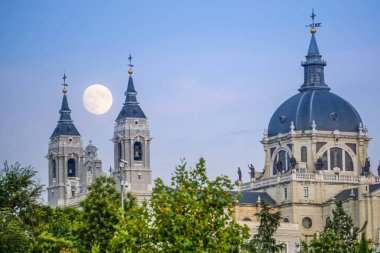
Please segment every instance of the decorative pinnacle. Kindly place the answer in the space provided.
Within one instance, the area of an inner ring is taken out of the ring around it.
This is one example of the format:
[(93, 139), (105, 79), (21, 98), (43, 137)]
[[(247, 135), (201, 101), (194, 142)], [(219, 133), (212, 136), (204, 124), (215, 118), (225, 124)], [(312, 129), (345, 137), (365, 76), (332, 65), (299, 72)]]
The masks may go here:
[(130, 53), (128, 58), (129, 62), (128, 67), (129, 65), (129, 69), (128, 72), (131, 76), (133, 74), (133, 70), (131, 69), (135, 66), (133, 64), (132, 66), (132, 61), (133, 57), (131, 55), (131, 53)]
[(67, 92), (67, 88), (65, 88), (69, 85), (67, 83), (66, 85), (66, 80), (67, 76), (65, 74), (65, 72), (62, 79), (64, 80), (64, 83), (62, 84), (64, 87), (62, 91), (65, 95)]
[(312, 23), (308, 25), (306, 25), (306, 27), (310, 27), (310, 33), (312, 33), (312, 34), (316, 33), (317, 29), (316, 31), (316, 27), (320, 27), (321, 25), (321, 23), (315, 23), (314, 20), (316, 16), (315, 12), (314, 14), (314, 9), (312, 9), (312, 13), (310, 17), (312, 19)]

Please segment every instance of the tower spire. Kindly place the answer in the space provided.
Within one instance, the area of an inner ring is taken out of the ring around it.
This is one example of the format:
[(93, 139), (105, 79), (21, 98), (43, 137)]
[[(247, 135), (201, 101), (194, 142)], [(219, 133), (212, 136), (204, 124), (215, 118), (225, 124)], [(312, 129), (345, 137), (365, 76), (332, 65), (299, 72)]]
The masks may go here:
[(122, 119), (130, 117), (131, 118), (146, 118), (145, 114), (144, 113), (140, 107), (136, 97), (137, 93), (135, 89), (133, 80), (132, 76), (133, 72), (132, 68), (135, 66), (132, 63), (133, 56), (132, 58), (131, 52), (128, 58), (129, 62), (128, 66), (129, 66), (128, 74), (129, 74), (128, 84), (126, 92), (124, 93), (126, 97), (125, 101), (123, 105), (124, 105), (116, 120)]
[(64, 72), (63, 81), (64, 79), (64, 83), (62, 84), (64, 87), (62, 91), (63, 92), (63, 96), (62, 103), (60, 111), (59, 109), (60, 117), (58, 123), (51, 137), (53, 137), (61, 135), (67, 135), (80, 136), (79, 132), (78, 131), (73, 123), (73, 121), (71, 118), (71, 111), (68, 104), (67, 95), (67, 88), (68, 84), (66, 82), (67, 77)]
[(320, 55), (318, 47), (315, 36), (316, 31), (316, 27), (320, 27), (322, 23), (316, 23), (315, 20), (316, 15), (313, 8), (310, 18), (312, 19), (312, 23), (311, 23), (305, 27), (310, 27), (311, 38), (308, 50), (308, 54), (306, 56), (306, 61), (304, 61), (300, 64), (304, 67), (304, 82), (299, 90), (301, 92), (309, 90), (331, 90), (325, 83), (324, 78), (324, 66), (326, 66), (326, 61), (322, 60), (322, 56)]

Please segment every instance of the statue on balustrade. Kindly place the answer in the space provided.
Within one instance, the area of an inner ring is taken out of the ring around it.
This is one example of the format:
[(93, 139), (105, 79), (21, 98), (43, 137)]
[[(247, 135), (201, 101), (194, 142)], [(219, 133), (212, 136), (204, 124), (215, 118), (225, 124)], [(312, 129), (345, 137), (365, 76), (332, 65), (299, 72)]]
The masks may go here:
[(297, 162), (294, 156), (292, 155), (291, 159), (290, 157), (290, 162), (292, 169), (295, 169)]
[(369, 157), (367, 157), (365, 163), (364, 167), (362, 169), (362, 174), (363, 176), (367, 176), (369, 175), (370, 167), (370, 161)]
[(320, 156), (317, 160), (317, 162), (315, 166), (318, 171), (323, 170), (324, 164), (324, 163), (321, 157)]
[(248, 166), (250, 170), (250, 174), (252, 180), (253, 179), (255, 178), (255, 169), (253, 165), (254, 164), (252, 164), (248, 165)]

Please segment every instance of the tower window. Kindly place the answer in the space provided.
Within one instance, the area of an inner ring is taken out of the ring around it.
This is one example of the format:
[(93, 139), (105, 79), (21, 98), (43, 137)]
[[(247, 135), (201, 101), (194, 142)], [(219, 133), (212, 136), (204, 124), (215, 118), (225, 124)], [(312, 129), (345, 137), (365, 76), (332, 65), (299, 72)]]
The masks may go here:
[(52, 170), (52, 178), (56, 178), (56, 161), (54, 158), (51, 162)]
[(118, 155), (119, 159), (117, 160), (123, 159), (122, 152), (122, 143), (120, 142), (118, 142)]
[(309, 187), (304, 187), (304, 196), (305, 198), (309, 198)]
[(134, 143), (134, 160), (137, 161), (141, 161), (142, 159), (142, 146), (141, 142), (138, 142), (138, 141)]
[(138, 176), (138, 180), (141, 180), (141, 174), (139, 172)]
[(68, 177), (75, 177), (76, 175), (76, 163), (74, 159), (72, 158), (68, 160)]
[(301, 162), (307, 162), (307, 147), (303, 146), (302, 148), (301, 146)]
[(285, 200), (288, 199), (288, 189), (286, 188), (284, 188), (284, 198)]

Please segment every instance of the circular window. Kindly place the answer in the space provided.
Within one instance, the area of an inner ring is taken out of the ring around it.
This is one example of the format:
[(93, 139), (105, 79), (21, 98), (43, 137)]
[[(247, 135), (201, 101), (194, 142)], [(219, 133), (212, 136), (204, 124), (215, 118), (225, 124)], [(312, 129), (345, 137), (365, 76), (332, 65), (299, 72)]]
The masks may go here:
[(312, 221), (309, 217), (305, 217), (304, 219), (303, 217), (302, 224), (305, 229), (310, 229), (312, 226)]

